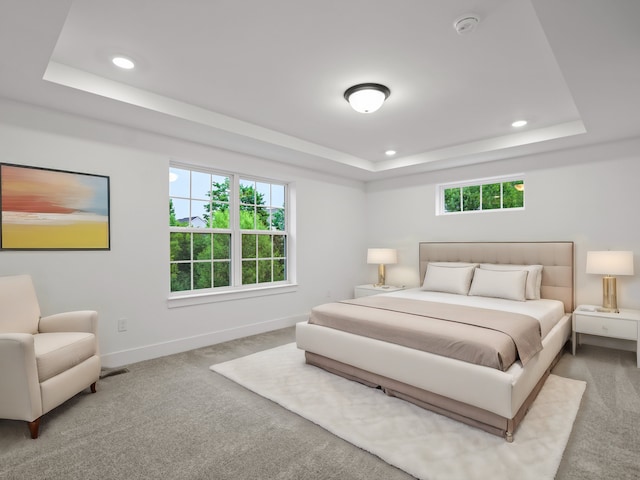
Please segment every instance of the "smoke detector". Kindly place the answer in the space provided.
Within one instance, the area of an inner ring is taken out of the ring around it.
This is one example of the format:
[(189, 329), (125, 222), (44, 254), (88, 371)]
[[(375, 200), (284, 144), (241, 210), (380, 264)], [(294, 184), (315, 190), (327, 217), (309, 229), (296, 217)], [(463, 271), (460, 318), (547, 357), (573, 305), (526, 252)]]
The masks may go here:
[(466, 15), (454, 21), (454, 27), (458, 34), (462, 35), (467, 34), (475, 30), (479, 22), (479, 17), (475, 15)]

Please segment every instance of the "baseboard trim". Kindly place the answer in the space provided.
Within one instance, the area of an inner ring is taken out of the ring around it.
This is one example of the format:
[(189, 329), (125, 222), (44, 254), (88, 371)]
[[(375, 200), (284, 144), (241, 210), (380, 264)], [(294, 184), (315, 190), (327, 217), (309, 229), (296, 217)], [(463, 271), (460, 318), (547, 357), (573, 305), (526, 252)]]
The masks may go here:
[(302, 314), (243, 326), (236, 328), (217, 331), (195, 336), (182, 338), (101, 355), (102, 366), (106, 368), (116, 368), (142, 361), (182, 352), (216, 344), (232, 340), (292, 326), (299, 322), (304, 321), (308, 318), (307, 314)]

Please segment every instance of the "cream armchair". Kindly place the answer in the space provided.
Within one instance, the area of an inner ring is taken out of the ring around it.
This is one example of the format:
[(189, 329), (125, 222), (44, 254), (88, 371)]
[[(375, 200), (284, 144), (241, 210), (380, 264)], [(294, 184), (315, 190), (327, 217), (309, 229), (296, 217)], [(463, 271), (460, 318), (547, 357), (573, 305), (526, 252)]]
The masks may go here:
[(101, 366), (96, 335), (97, 325), (97, 311), (77, 311), (40, 318), (40, 309), (30, 275), (0, 277), (0, 418), (27, 421), (32, 438), (38, 438), (40, 420), (43, 415), (89, 386), (95, 394), (95, 386), (100, 374)]

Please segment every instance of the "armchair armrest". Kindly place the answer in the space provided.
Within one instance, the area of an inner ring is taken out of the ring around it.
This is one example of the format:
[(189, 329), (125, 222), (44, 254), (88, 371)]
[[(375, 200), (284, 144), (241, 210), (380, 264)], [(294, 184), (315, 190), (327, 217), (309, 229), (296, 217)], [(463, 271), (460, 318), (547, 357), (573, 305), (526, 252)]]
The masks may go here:
[(95, 311), (78, 311), (55, 314), (41, 318), (39, 324), (39, 333), (66, 332), (83, 332), (92, 333), (97, 335), (97, 327), (98, 313)]
[(0, 418), (19, 420), (33, 421), (42, 415), (42, 406), (36, 361), (33, 335), (25, 333), (0, 333), (0, 365), (4, 366), (0, 370)]

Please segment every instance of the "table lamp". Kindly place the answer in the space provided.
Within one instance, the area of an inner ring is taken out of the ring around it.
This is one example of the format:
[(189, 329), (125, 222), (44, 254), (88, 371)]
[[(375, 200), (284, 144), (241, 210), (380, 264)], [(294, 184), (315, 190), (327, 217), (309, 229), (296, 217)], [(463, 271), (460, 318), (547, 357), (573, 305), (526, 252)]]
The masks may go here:
[(396, 249), (380, 248), (369, 248), (367, 254), (367, 264), (378, 264), (378, 283), (373, 285), (379, 287), (385, 285), (385, 264), (397, 264), (397, 253)]
[(633, 252), (629, 251), (587, 251), (586, 273), (591, 274), (599, 274), (604, 275), (603, 280), (603, 300), (602, 311), (620, 313), (617, 304), (616, 279), (614, 275), (634, 275), (633, 260)]

